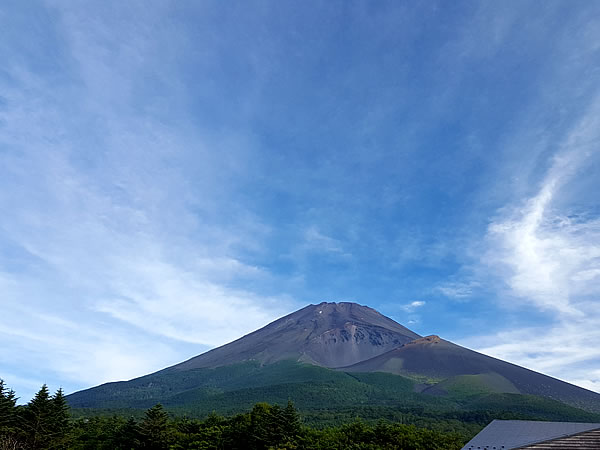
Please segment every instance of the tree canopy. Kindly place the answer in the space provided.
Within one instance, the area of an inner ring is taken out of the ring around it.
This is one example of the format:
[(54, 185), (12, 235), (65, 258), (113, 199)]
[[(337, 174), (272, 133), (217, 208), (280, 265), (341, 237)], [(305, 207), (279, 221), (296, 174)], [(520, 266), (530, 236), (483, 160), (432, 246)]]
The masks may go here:
[(27, 405), (17, 406), (14, 392), (6, 387), (0, 379), (0, 449), (60, 449), (93, 450), (170, 449), (174, 450), (193, 449), (233, 449), (256, 450), (279, 449), (427, 449), (460, 449), (465, 441), (458, 433), (447, 433), (397, 423), (381, 421), (375, 425), (358, 420), (346, 424), (319, 429), (304, 425), (294, 404), (289, 400), (285, 406), (266, 403), (255, 404), (249, 412), (228, 417), (221, 416), (213, 413), (203, 419), (194, 419), (182, 417), (172, 418), (160, 403), (148, 409), (140, 420), (130, 417), (115, 415), (107, 417), (85, 417), (76, 419), (72, 417), (62, 389), (51, 396), (45, 384)]

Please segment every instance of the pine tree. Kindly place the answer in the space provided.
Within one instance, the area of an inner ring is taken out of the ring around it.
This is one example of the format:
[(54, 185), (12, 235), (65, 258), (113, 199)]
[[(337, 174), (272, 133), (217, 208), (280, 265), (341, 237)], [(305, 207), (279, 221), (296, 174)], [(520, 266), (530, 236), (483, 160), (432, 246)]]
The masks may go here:
[(0, 435), (8, 434), (13, 431), (13, 429), (16, 424), (16, 410), (17, 412), (16, 403), (17, 399), (13, 390), (9, 390), (5, 385), (3, 380), (0, 378)]
[(50, 397), (46, 384), (44, 384), (32, 400), (28, 403), (23, 412), (23, 416), (22, 425), (29, 447), (33, 449), (43, 448), (47, 448), (51, 442), (52, 432), (54, 406)]
[(51, 399), (51, 406), (52, 414), (49, 432), (52, 441), (51, 443), (51, 447), (58, 448), (65, 448), (65, 439), (68, 434), (70, 426), (70, 416), (69, 407), (64, 396), (62, 388), (60, 388)]
[(136, 421), (133, 417), (130, 417), (125, 424), (121, 427), (116, 435), (115, 442), (115, 449), (129, 450), (135, 448), (139, 448), (140, 444), (140, 430), (138, 425)]
[(273, 407), (267, 403), (256, 403), (250, 413), (250, 419), (251, 421), (248, 439), (248, 448), (257, 449), (266, 449), (270, 447), (273, 432), (272, 428), (273, 424)]
[(287, 406), (282, 410), (283, 434), (284, 439), (287, 444), (292, 443), (297, 441), (302, 432), (302, 428), (300, 420), (299, 415), (291, 400), (288, 400)]
[(169, 419), (168, 414), (164, 410), (161, 404), (158, 404), (146, 411), (145, 416), (139, 427), (142, 447), (150, 449), (167, 449), (169, 445), (169, 432), (168, 423)]

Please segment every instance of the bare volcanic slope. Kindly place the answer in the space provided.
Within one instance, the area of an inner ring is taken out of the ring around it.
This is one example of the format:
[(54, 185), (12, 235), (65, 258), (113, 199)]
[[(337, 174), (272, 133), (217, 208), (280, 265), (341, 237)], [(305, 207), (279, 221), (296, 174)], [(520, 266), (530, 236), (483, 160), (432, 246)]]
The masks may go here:
[[(527, 412), (527, 417), (551, 419), (558, 413), (579, 420), (587, 420), (586, 413), (546, 399), (530, 398), (517, 394), (529, 394), (551, 398), (590, 411), (600, 412), (600, 395), (515, 365), (477, 353), (434, 336), (424, 338), (370, 308), (352, 303), (321, 303), (303, 308), (235, 341), (158, 372), (127, 381), (108, 383), (71, 394), (66, 398), (73, 408), (128, 409), (144, 409), (158, 403), (193, 415), (217, 409), (221, 411), (239, 410), (260, 401), (284, 402), (291, 398), (309, 408), (321, 409), (333, 405), (348, 407), (367, 404), (377, 405), (406, 404), (425, 406), (435, 403), (438, 407), (509, 411), (513, 406)], [(360, 373), (356, 372), (390, 372), (386, 374)]]
[[(71, 394), (67, 398), (70, 406), (78, 408), (147, 408), (158, 402), (170, 406), (213, 409), (222, 402), (240, 407), (243, 398), (252, 400), (251, 404), (271, 398), (273, 394), (278, 392), (285, 398), (304, 396), (297, 393), (309, 390), (308, 398), (321, 398), (319, 406), (334, 401), (353, 402), (357, 389), (367, 396), (378, 390), (359, 381), (355, 377), (329, 369), (354, 363), (379, 355), (413, 340), (420, 336), (370, 308), (352, 303), (322, 303), (303, 308), (235, 341), (202, 354), (182, 363), (133, 380), (108, 383)], [(394, 383), (403, 388), (414, 385), (412, 381), (404, 379)], [(333, 395), (332, 388), (339, 392)]]
[(467, 385), (474, 389), (486, 388), (490, 392), (518, 393), (547, 397), (587, 410), (600, 412), (600, 394), (579, 387), (522, 367), (473, 351), (433, 335), (417, 339), (389, 352), (341, 369), (348, 372), (385, 372), (399, 375), (429, 378), (429, 382), (437, 382), (422, 392), (441, 395), (450, 393), (458, 387), (463, 388)]
[(253, 360), (263, 364), (268, 364), (283, 360), (293, 360), (331, 368), (350, 365), (379, 355), (421, 337), (415, 333), (371, 308), (353, 303), (330, 303), (324, 302), (316, 305), (310, 305), (275, 321), (260, 329), (230, 343), (209, 351), (173, 367), (172, 369), (185, 370), (216, 367)]

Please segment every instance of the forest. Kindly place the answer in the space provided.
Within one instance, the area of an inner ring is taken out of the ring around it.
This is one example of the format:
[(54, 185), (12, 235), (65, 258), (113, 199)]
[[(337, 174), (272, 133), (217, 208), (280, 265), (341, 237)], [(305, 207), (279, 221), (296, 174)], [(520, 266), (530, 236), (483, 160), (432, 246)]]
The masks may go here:
[(460, 433), (446, 432), (381, 420), (376, 423), (370, 423), (357, 419), (337, 426), (314, 427), (303, 424), (301, 416), (290, 400), (285, 406), (257, 403), (247, 412), (226, 417), (213, 413), (202, 419), (182, 417), (173, 417), (159, 404), (150, 408), (139, 418), (121, 415), (82, 417), (73, 417), (61, 389), (51, 395), (46, 385), (42, 386), (33, 399), (25, 405), (18, 405), (16, 394), (0, 380), (0, 450), (41, 449), (264, 449), (374, 449), (447, 450), (460, 449), (466, 440)]

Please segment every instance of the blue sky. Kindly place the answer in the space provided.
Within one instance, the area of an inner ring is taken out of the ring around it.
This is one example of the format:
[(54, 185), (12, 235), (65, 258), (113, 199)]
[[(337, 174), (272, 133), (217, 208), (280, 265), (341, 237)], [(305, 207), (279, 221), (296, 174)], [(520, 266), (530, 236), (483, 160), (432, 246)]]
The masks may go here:
[(146, 374), (230, 341), (306, 304), (324, 301), (355, 301), (375, 308), (421, 334), (438, 334), (455, 342), (600, 392), (600, 178), (600, 2), (535, 1), (477, 2), (293, 2), (289, 1), (221, 2), (13, 1), (0, 6), (0, 304), (0, 376), (26, 401), (43, 383), (69, 391)]

